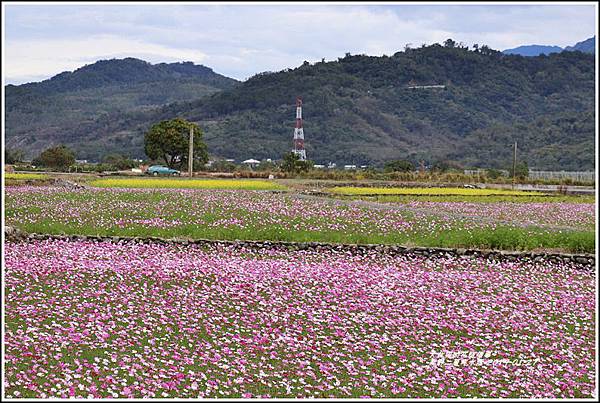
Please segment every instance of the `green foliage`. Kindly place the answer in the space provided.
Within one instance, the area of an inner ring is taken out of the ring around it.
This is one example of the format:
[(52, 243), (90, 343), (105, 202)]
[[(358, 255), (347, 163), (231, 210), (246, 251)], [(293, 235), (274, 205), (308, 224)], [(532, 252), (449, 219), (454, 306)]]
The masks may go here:
[(256, 168), (257, 171), (272, 171), (277, 169), (277, 165), (274, 162), (266, 160), (262, 160), (258, 165)]
[(8, 164), (13, 164), (17, 162), (21, 162), (23, 159), (24, 155), (23, 151), (19, 149), (15, 149), (5, 148), (4, 153), (5, 163)]
[(59, 169), (64, 170), (66, 169), (75, 163), (75, 155), (73, 151), (69, 148), (64, 145), (58, 145), (60, 146), (51, 147), (45, 150), (34, 160), (33, 164), (55, 169)]
[[(28, 156), (32, 156), (52, 143), (62, 143), (71, 146), (81, 158), (98, 161), (107, 153), (124, 153), (131, 157), (143, 158), (143, 133), (147, 130), (132, 130), (131, 123), (145, 115), (152, 109), (173, 102), (194, 100), (234, 86), (237, 81), (215, 73), (209, 68), (189, 62), (152, 65), (139, 59), (127, 58), (100, 61), (83, 67), (71, 73), (65, 72), (45, 81), (16, 86), (12, 85), (5, 86), (6, 100), (6, 139), (8, 143), (22, 144)], [(124, 118), (125, 129), (112, 130), (116, 117), (129, 113), (133, 116)], [(147, 122), (157, 121), (166, 118), (160, 116)]]
[(502, 172), (499, 170), (491, 168), (486, 171), (486, 176), (491, 179), (496, 179), (502, 176), (503, 176)]
[(404, 160), (397, 160), (393, 161), (389, 161), (384, 164), (384, 172), (411, 172), (415, 170), (415, 166), (412, 162)]
[(435, 171), (445, 173), (443, 172), (448, 172), (452, 171), (457, 172), (461, 172), (465, 169), (464, 168), (461, 164), (454, 161), (448, 160), (441, 160), (436, 162), (432, 165), (432, 169)]
[(292, 173), (297, 173), (308, 172), (311, 168), (313, 164), (311, 161), (301, 161), (298, 155), (292, 152), (287, 152), (289, 153), (284, 154), (282, 163), (281, 168), (283, 172)]
[[(469, 167), (503, 167), (511, 161), (509, 149), (488, 132), (491, 127), (509, 133), (518, 130), (529, 137), (519, 142), (521, 155), (538, 169), (593, 169), (593, 153), (588, 145), (594, 138), (593, 118), (594, 98), (594, 56), (571, 53), (532, 58), (504, 55), (481, 45), (476, 52), (460, 47), (445, 47), (437, 45), (398, 53), (391, 57), (348, 56), (336, 62), (322, 63), (274, 73), (259, 75), (236, 87), (190, 104), (174, 106), (170, 111), (187, 113), (200, 121), (212, 122), (206, 128), (211, 152), (232, 158), (271, 158), (287, 149), (293, 120), (293, 92), (303, 95), (307, 154), (316, 161), (327, 163), (370, 165), (398, 159), (399, 155), (414, 161), (452, 160)], [(447, 89), (407, 89), (408, 84), (445, 84)], [(531, 122), (542, 119), (549, 120), (542, 131)], [(565, 150), (563, 155), (544, 154), (542, 147), (552, 150)], [(560, 129), (568, 129), (570, 136), (560, 136)], [(554, 121), (560, 115), (571, 123)]]
[[(516, 164), (515, 170), (513, 173), (513, 168), (512, 165), (509, 171), (509, 177), (517, 176), (515, 177), (521, 179), (522, 179), (527, 177), (529, 174), (529, 170), (527, 162), (520, 162)], [(515, 172), (516, 172), (516, 176), (514, 173)]]
[(149, 158), (154, 159), (162, 158), (169, 167), (176, 167), (180, 168), (187, 163), (189, 150), (189, 137), (190, 129), (193, 129), (193, 141), (194, 161), (204, 165), (208, 160), (208, 154), (206, 145), (203, 141), (202, 136), (202, 131), (198, 125), (180, 118), (162, 121), (152, 126), (145, 136), (144, 145), (144, 149)]
[(112, 166), (120, 170), (125, 170), (130, 169), (136, 167), (138, 163), (127, 157), (123, 155), (119, 154), (109, 154), (104, 157), (103, 162)]
[(232, 162), (223, 160), (219, 160), (213, 162), (209, 170), (215, 172), (234, 172), (236, 168), (236, 164)]
[[(137, 109), (113, 110), (97, 96), (95, 108), (88, 102), (86, 120), (75, 110), (81, 109), (74, 91), (63, 93), (69, 104), (41, 119), (36, 116), (58, 100), (44, 98), (17, 87), (7, 92), (7, 144), (26, 144), (27, 150), (38, 149), (50, 141), (72, 143), (84, 158), (107, 150), (140, 157), (144, 148), (143, 135), (152, 123), (179, 115), (204, 127), (211, 154), (236, 160), (273, 158), (288, 151), (294, 120), (295, 94), (303, 96), (307, 154), (318, 163), (329, 163), (381, 166), (387, 161), (403, 158), (413, 161), (425, 160), (429, 166), (436, 161), (455, 161), (467, 167), (504, 168), (512, 162), (510, 143), (519, 140), (519, 158), (527, 160), (532, 168), (550, 170), (594, 170), (595, 59), (593, 55), (577, 52), (566, 52), (536, 57), (505, 55), (481, 44), (472, 51), (452, 40), (452, 46), (432, 45), (380, 57), (349, 55), (336, 61), (305, 65), (277, 72), (259, 74), (242, 83), (194, 100), (192, 87), (183, 88), (179, 80), (176, 87), (186, 95), (164, 107), (151, 109), (156, 103), (139, 103)], [(169, 80), (158, 80), (130, 90), (124, 82), (106, 89), (124, 105), (130, 91), (139, 92), (155, 96), (168, 92)], [(446, 89), (409, 89), (409, 85), (444, 84)], [(13, 95), (16, 90), (23, 92), (15, 103)], [(172, 92), (168, 102), (176, 100)], [(39, 134), (31, 138), (32, 130)]]

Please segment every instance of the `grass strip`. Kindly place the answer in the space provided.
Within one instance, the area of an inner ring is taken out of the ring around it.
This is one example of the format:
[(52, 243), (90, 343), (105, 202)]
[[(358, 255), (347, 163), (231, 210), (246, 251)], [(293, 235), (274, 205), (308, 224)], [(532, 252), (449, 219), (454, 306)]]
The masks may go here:
[(352, 244), (381, 244), (432, 247), (493, 249), (522, 251), (535, 250), (560, 250), (573, 253), (595, 253), (595, 231), (556, 231), (550, 232), (536, 227), (522, 228), (499, 226), (493, 229), (447, 229), (434, 233), (402, 233), (379, 235), (333, 231), (288, 231), (276, 226), (257, 228), (212, 228), (207, 226), (185, 225), (167, 228), (158, 228), (142, 225), (123, 228), (118, 227), (100, 228), (89, 224), (69, 225), (48, 221), (41, 221), (22, 225), (22, 229), (28, 232), (47, 234), (148, 237), (181, 238), (223, 240), (282, 241), (297, 242), (322, 242)]

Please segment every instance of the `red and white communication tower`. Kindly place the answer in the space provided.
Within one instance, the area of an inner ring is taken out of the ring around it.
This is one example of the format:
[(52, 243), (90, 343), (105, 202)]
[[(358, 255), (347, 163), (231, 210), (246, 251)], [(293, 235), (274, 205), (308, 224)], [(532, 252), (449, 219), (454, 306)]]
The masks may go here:
[(301, 97), (297, 97), (296, 104), (296, 125), (294, 131), (294, 147), (293, 151), (299, 158), (299, 160), (304, 161), (306, 160), (306, 152), (304, 146), (304, 137), (302, 115), (302, 101)]

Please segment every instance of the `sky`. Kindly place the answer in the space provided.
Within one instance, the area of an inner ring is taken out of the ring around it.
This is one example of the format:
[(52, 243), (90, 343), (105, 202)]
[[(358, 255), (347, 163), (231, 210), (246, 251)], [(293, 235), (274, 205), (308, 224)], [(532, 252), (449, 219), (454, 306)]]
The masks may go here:
[(217, 73), (242, 80), (260, 72), (293, 68), (305, 61), (335, 60), (345, 54), (391, 55), (409, 45), (415, 47), (425, 44), (440, 43), (449, 38), (467, 45), (484, 44), (499, 50), (530, 44), (569, 46), (595, 35), (597, 10), (592, 3), (575, 5), (515, 5), (383, 4), (275, 4), (236, 5), (194, 4), (58, 4), (50, 5), (3, 2), (4, 31), (3, 84), (17, 84), (46, 79), (64, 71), (70, 71), (102, 59), (136, 57), (152, 63), (190, 61), (210, 67)]

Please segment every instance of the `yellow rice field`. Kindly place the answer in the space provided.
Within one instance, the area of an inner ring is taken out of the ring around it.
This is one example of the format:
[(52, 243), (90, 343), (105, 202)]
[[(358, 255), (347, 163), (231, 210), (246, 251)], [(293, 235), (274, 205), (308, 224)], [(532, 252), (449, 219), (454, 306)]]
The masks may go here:
[(337, 194), (350, 195), (451, 195), (474, 196), (507, 195), (505, 196), (526, 196), (539, 195), (539, 192), (516, 191), (501, 189), (482, 189), (460, 188), (444, 188), (440, 187), (422, 188), (387, 188), (365, 187), (333, 187), (330, 191)]
[(48, 179), (49, 177), (48, 175), (42, 174), (20, 173), (6, 173), (5, 175), (5, 179), (22, 180), (37, 180)]
[(217, 179), (192, 179), (176, 178), (170, 179), (164, 178), (130, 178), (124, 179), (108, 178), (95, 180), (89, 183), (91, 186), (109, 188), (170, 188), (193, 189), (227, 189), (250, 190), (285, 190), (285, 187), (274, 182), (262, 180), (226, 179), (221, 180)]

